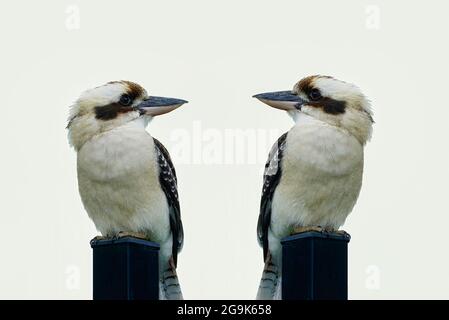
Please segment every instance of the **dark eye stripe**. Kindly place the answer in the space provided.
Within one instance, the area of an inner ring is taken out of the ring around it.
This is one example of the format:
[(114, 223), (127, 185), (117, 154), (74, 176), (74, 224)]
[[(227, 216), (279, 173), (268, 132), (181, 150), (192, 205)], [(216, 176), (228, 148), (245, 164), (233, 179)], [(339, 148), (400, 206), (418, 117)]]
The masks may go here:
[(345, 113), (346, 106), (346, 102), (344, 101), (337, 100), (326, 97), (322, 97), (319, 101), (315, 102), (312, 101), (307, 104), (313, 107), (320, 108), (326, 113), (335, 115)]
[(120, 113), (124, 113), (128, 112), (133, 111), (133, 108), (129, 106), (123, 106), (118, 103), (113, 103), (108, 105), (95, 107), (95, 114), (97, 119), (104, 120), (108, 120), (115, 119)]
[[(322, 109), (326, 113), (336, 115), (345, 113), (346, 105), (345, 101), (336, 100), (328, 97), (321, 97), (318, 101), (311, 101), (306, 104), (309, 106)], [(310, 76), (303, 79), (298, 83), (297, 88), (300, 91), (306, 94), (309, 98), (313, 90), (317, 90), (313, 85), (315, 79), (320, 78), (333, 78), (328, 76), (320, 76), (316, 75), (314, 76)]]

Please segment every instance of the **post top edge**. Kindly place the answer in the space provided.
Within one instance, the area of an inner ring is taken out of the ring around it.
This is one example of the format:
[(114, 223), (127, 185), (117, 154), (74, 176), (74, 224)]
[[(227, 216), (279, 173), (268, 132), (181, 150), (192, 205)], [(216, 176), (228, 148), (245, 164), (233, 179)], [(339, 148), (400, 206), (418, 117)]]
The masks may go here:
[(344, 241), (349, 242), (351, 238), (351, 237), (348, 233), (344, 232), (345, 233), (330, 232), (308, 231), (307, 232), (299, 233), (288, 236), (281, 239), (281, 243), (283, 244), (293, 240), (309, 238), (313, 238), (330, 239)]
[(122, 237), (124, 238), (112, 239), (114, 238), (108, 239), (97, 239), (95, 238), (90, 241), (90, 245), (92, 248), (102, 246), (114, 245), (119, 244), (135, 244), (144, 246), (151, 247), (158, 249), (161, 247), (158, 243), (152, 241), (131, 237)]

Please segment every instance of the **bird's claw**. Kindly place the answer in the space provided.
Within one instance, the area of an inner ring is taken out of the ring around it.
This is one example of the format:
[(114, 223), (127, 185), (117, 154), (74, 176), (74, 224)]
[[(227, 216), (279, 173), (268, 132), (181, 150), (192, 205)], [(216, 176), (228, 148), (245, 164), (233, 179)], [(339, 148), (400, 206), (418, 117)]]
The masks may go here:
[(91, 242), (98, 241), (106, 240), (110, 240), (115, 241), (126, 237), (130, 237), (139, 239), (148, 240), (148, 239), (144, 234), (136, 232), (124, 232), (122, 231), (118, 233), (110, 235), (102, 236), (97, 236), (92, 239)]
[(315, 232), (324, 233), (328, 231), (324, 228), (320, 226), (307, 226), (305, 227), (295, 227), (292, 232), (291, 235), (296, 234), (308, 232), (315, 231)]
[(120, 239), (126, 237), (131, 237), (146, 240), (148, 240), (148, 237), (142, 233), (136, 232), (126, 232), (120, 231), (115, 237), (116, 239)]
[(295, 227), (292, 232), (291, 235), (308, 232), (318, 232), (324, 234), (335, 234), (346, 237), (349, 237), (349, 235), (346, 231), (342, 230), (336, 230), (332, 228), (328, 228), (319, 226), (308, 226), (306, 227)]
[(99, 241), (108, 239), (107, 237), (103, 236), (98, 236), (94, 237), (91, 241)]

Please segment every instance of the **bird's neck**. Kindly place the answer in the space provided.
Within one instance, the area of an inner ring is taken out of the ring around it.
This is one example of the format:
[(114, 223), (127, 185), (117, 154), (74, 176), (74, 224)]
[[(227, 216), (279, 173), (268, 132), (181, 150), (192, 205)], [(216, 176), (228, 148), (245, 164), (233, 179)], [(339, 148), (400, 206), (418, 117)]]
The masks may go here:
[(78, 152), (78, 168), (79, 172), (83, 172), (92, 179), (105, 182), (124, 178), (142, 174), (145, 171), (150, 169), (155, 162), (155, 155), (153, 138), (145, 130), (142, 124), (136, 123), (133, 121), (98, 135), (86, 142)]
[(115, 122), (112, 120), (105, 123), (100, 122), (94, 119), (85, 119), (82, 121), (77, 121), (72, 124), (69, 130), (69, 139), (71, 143), (78, 152), (85, 143), (89, 141), (97, 138), (100, 136), (107, 135), (114, 132), (118, 130), (129, 130), (140, 131), (144, 132), (146, 127), (151, 120), (151, 117), (143, 116), (123, 123)]
[(292, 111), (287, 111), (287, 112), (291, 118), (292, 118), (295, 123), (295, 125), (299, 125), (313, 122), (317, 121), (316, 119), (304, 113), (299, 111), (294, 110)]

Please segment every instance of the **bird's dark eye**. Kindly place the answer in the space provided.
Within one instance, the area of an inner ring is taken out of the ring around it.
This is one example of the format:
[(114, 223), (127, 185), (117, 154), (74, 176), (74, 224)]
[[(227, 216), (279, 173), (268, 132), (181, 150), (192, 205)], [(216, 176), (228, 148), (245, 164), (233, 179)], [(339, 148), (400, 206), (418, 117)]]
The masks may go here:
[(309, 94), (309, 96), (308, 94), (310, 100), (313, 101), (317, 101), (321, 99), (322, 97), (322, 96), (319, 90), (317, 89), (312, 89)]
[(119, 103), (124, 106), (128, 106), (132, 104), (132, 98), (127, 94), (123, 94), (120, 98)]

